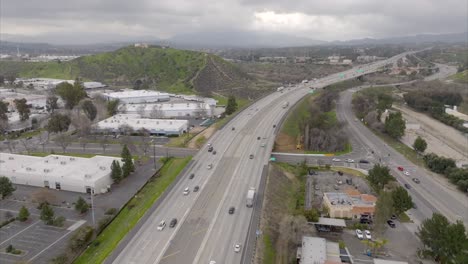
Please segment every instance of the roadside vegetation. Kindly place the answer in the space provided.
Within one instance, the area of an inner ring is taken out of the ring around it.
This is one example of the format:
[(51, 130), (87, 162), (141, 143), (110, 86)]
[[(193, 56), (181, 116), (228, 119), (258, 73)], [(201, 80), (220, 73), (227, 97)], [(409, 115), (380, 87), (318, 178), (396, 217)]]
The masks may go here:
[[(146, 212), (176, 178), (177, 176), (188, 163), (191, 159), (191, 157), (185, 158), (172, 158), (166, 159), (164, 164), (160, 171), (151, 178), (148, 182), (120, 211), (110, 223), (105, 223), (101, 233), (100, 232), (90, 245), (73, 263), (102, 263), (109, 254), (117, 247), (119, 243), (125, 236), (136, 224)], [(87, 244), (82, 245), (86, 246)]]

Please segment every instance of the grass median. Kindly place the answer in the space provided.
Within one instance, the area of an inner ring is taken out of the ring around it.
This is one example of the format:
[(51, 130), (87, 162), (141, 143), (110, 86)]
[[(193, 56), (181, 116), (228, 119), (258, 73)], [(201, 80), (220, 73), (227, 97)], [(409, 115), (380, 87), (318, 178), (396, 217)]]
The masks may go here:
[(119, 213), (114, 219), (80, 256), (74, 262), (75, 264), (102, 263), (112, 252), (117, 247), (119, 243), (125, 236), (137, 223), (146, 212), (176, 178), (177, 176), (188, 163), (192, 157), (184, 158), (171, 158), (161, 169), (158, 177), (154, 176), (150, 180), (128, 203)]

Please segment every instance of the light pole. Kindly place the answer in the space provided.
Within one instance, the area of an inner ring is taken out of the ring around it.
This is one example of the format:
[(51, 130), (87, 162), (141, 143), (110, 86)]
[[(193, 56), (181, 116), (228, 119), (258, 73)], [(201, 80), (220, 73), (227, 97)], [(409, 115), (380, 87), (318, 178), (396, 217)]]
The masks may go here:
[(93, 227), (95, 227), (95, 221), (94, 206), (93, 198), (94, 194), (94, 187), (91, 187), (91, 205), (92, 219)]
[(153, 158), (154, 168), (156, 171), (156, 158), (155, 143), (155, 139), (152, 139), (151, 141), (153, 145)]

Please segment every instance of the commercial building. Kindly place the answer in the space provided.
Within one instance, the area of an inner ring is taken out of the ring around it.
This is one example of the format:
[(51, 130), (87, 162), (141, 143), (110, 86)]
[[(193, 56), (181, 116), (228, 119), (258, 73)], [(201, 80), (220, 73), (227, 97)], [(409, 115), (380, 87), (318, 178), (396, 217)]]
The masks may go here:
[(302, 242), (301, 246), (297, 250), (297, 257), (298, 263), (303, 264), (329, 264), (342, 263), (340, 256), (340, 251), (338, 243), (330, 242), (323, 238), (317, 237), (312, 237), (302, 236)]
[[(49, 78), (17, 78), (14, 83), (18, 83), (22, 82), (24, 87), (28, 86), (28, 85), (32, 84), (35, 89), (44, 90), (48, 90), (53, 89), (59, 84), (65, 82), (67, 82), (71, 84), (74, 84), (74, 80), (55, 79)], [(83, 82), (83, 85), (86, 90), (102, 88), (106, 87), (108, 86), (104, 84), (99, 82)]]
[(44, 157), (37, 157), (4, 153), (0, 153), (0, 175), (8, 177), (14, 184), (18, 184), (49, 188), (54, 189), (85, 193), (91, 193), (93, 189), (95, 194), (108, 192), (113, 181), (110, 176), (111, 172), (110, 166), (114, 160), (121, 162), (119, 158), (108, 157), (104, 156), (95, 156), (91, 158), (84, 158), (55, 155), (51, 155)]
[(119, 106), (118, 113), (134, 114), (138, 114), (142, 116), (142, 117), (155, 118), (192, 117), (198, 117), (213, 116), (215, 108), (206, 103), (200, 102), (180, 102), (176, 103), (167, 102), (169, 103), (145, 104), (127, 104)]
[(373, 263), (376, 264), (408, 264), (408, 262), (404, 261), (385, 260), (383, 259), (373, 259)]
[(123, 133), (126, 129), (130, 129), (135, 132), (142, 129), (146, 129), (150, 134), (155, 135), (181, 135), (187, 132), (189, 122), (186, 120), (158, 119), (143, 118), (138, 114), (118, 114), (111, 117), (101, 121), (94, 126), (93, 131), (96, 132)]
[(118, 99), (121, 103), (126, 104), (138, 104), (153, 103), (158, 102), (169, 101), (170, 97), (168, 93), (163, 93), (155, 91), (143, 90), (132, 90), (128, 91), (116, 92), (108, 93), (104, 93), (103, 96), (110, 100)]
[(335, 218), (359, 218), (363, 215), (373, 215), (375, 211), (375, 204), (377, 200), (375, 196), (367, 194), (362, 194), (355, 189), (350, 188), (345, 191), (345, 193), (334, 193), (330, 192), (324, 193), (323, 201), (323, 205), (327, 207), (329, 210), (330, 217)]

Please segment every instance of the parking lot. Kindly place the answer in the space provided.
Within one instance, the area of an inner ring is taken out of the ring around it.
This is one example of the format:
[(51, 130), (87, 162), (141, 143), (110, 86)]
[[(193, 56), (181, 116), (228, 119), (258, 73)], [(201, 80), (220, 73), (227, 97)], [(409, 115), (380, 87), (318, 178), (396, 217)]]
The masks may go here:
[[(85, 223), (85, 221), (66, 221), (63, 227), (59, 227), (47, 226), (41, 221), (37, 215), (33, 215), (25, 222), (15, 221), (0, 229), (0, 263), (4, 264), (17, 263), (21, 261), (31, 263), (50, 263), (51, 257), (61, 253), (68, 243), (68, 236), (75, 230)], [(23, 251), (18, 255), (8, 254), (4, 250), (11, 244), (14, 248)], [(47, 249), (47, 254), (41, 254), (46, 251)]]

